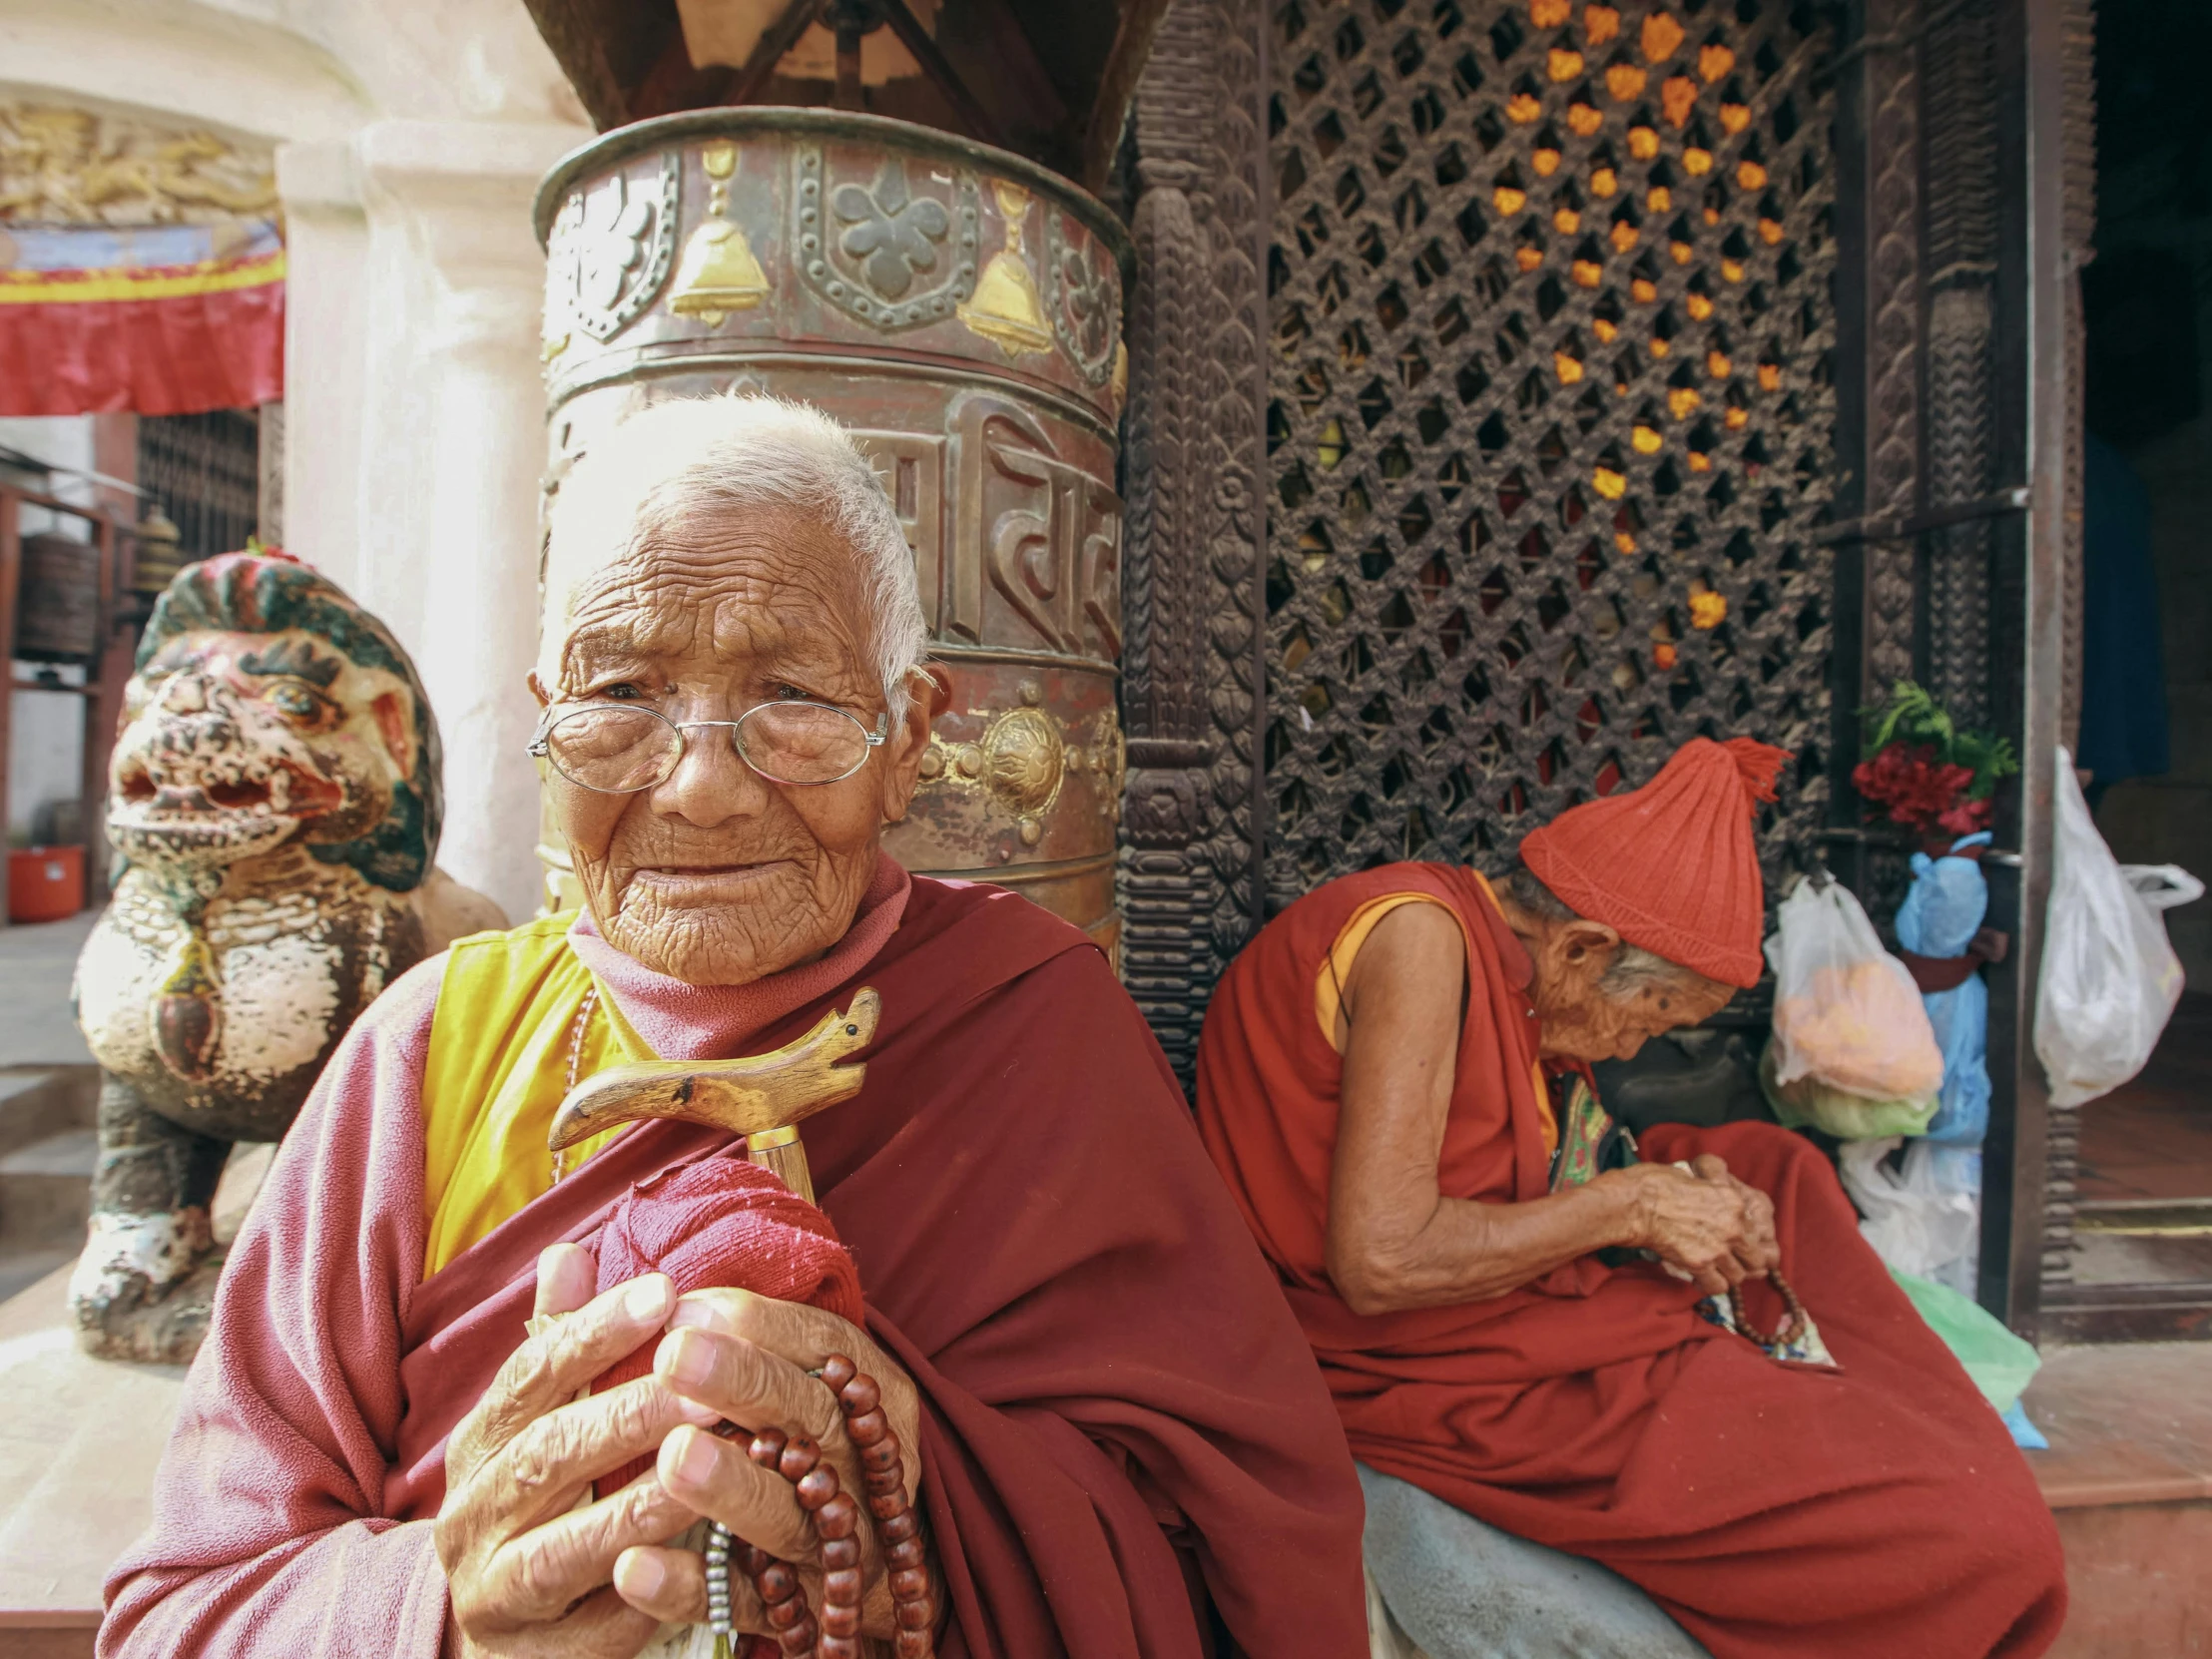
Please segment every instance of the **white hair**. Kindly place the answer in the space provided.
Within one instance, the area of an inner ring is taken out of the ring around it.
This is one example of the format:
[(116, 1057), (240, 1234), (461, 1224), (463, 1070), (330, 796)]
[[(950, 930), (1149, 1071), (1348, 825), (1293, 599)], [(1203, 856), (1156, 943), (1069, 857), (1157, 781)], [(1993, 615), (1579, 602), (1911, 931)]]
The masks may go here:
[(894, 725), (908, 708), (911, 677), (924, 660), (928, 640), (911, 552), (881, 481), (846, 429), (814, 406), (770, 396), (732, 393), (659, 402), (628, 414), (590, 445), (562, 483), (551, 510), (544, 576), (551, 621), (540, 652), (540, 674), (554, 684), (577, 591), (607, 566), (629, 557), (677, 523), (762, 508), (796, 509), (817, 516), (854, 551), (867, 597), (871, 656)]
[[(1599, 981), (1599, 992), (1617, 1000), (1628, 1001), (1643, 989), (1691, 991), (1711, 981), (1704, 975), (1623, 939)], [(1495, 883), (1516, 905), (1546, 921), (1557, 924), (1584, 919), (1523, 864), (1517, 863)]]

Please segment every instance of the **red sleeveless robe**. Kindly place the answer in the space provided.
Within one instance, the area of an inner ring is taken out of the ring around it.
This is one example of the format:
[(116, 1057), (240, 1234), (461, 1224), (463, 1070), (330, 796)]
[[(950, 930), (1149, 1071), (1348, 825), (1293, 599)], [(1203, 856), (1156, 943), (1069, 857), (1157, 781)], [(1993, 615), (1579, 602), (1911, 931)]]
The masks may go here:
[[(1768, 1124), (1655, 1128), (1642, 1141), (1645, 1158), (1665, 1162), (1713, 1152), (1775, 1200), (1783, 1270), (1819, 1324), (1841, 1372), (1784, 1367), (1696, 1314), (1699, 1293), (1646, 1263), (1611, 1270), (1589, 1256), (1494, 1300), (1373, 1316), (1356, 1315), (1336, 1294), (1324, 1267), (1329, 1183), (1343, 1066), (1315, 1018), (1315, 979), (1339, 934), (1366, 901), (1395, 892), (1422, 891), (1451, 907), (1468, 939), (1468, 996), (1437, 1179), (1445, 1197), (1503, 1204), (1541, 1197), (1549, 1184), (1533, 1067), (1541, 1033), (1526, 993), (1531, 963), (1469, 870), (1406, 862), (1340, 878), (1292, 905), (1231, 965), (1208, 1013), (1198, 1066), (1200, 1131), (1317, 1352), (1356, 1456), (1511, 1533), (1599, 1561), (1639, 1584), (1720, 1659), (1866, 1655), (1951, 1659), (2039, 1654), (2055, 1637), (2064, 1613), (2063, 1565), (2051, 1515), (2002, 1424), (1858, 1235), (1855, 1215), (1827, 1163), (1809, 1143)], [(1771, 1330), (1783, 1311), (1763, 1284), (1746, 1296), (1752, 1321)]]

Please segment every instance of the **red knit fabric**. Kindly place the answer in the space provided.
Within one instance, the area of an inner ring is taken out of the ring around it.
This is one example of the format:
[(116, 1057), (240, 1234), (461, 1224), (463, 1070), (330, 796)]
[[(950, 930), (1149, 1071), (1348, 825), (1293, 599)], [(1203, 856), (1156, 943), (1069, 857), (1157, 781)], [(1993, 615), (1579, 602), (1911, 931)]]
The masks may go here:
[(1774, 780), (1790, 753), (1743, 737), (1720, 743), (1698, 738), (1683, 746), (1645, 787), (1575, 807), (1527, 835), (1519, 846), (1522, 861), (1559, 899), (1579, 914), (1612, 927), (1628, 942), (1719, 981), (1748, 988), (1759, 980), (1764, 912), (1763, 884), (1751, 829), (1757, 803), (1775, 801)]
[[(669, 1275), (679, 1294), (710, 1288), (737, 1288), (779, 1300), (812, 1304), (859, 1326), (864, 1316), (856, 1269), (827, 1215), (794, 1195), (777, 1176), (737, 1155), (706, 1158), (636, 1184), (595, 1239), (586, 1242), (598, 1259), (597, 1289), (601, 1292), (655, 1270)], [(650, 1373), (659, 1337), (607, 1370), (593, 1384), (600, 1391)], [(608, 1496), (651, 1467), (654, 1459), (645, 1456), (599, 1479), (597, 1493)]]

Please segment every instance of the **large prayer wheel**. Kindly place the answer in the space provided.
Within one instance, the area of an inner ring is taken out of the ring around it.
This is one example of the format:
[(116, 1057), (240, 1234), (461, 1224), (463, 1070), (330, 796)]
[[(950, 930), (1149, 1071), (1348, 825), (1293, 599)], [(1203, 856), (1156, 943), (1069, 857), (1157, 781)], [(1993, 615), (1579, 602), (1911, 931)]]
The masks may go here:
[[(621, 413), (658, 399), (741, 388), (807, 400), (848, 425), (875, 462), (912, 546), (933, 654), (950, 679), (910, 818), (888, 831), (887, 848), (915, 871), (1006, 883), (1086, 929), (1112, 953), (1119, 940), (1113, 876), (1125, 749), (1116, 711), (1123, 507), (1114, 487), (1126, 364), (1120, 324), (1129, 240), (1102, 205), (1028, 160), (924, 128), (850, 113), (759, 108), (695, 112), (626, 126), (569, 155), (540, 188), (535, 225), (549, 257), (545, 332), (552, 452), (548, 489)], [(557, 831), (548, 824), (541, 848), (555, 895), (571, 881)]]

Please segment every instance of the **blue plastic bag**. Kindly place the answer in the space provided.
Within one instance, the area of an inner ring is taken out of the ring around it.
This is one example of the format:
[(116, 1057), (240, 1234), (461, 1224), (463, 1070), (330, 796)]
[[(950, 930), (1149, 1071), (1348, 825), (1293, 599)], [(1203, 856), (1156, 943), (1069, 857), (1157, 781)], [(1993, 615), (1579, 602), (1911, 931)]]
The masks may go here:
[[(1933, 1143), (1962, 1147), (1978, 1146), (1986, 1133), (1991, 1089), (1986, 1064), (1988, 992), (1977, 971), (1953, 989), (1924, 994), (1923, 1000), (1945, 1064), (1938, 1108), (1924, 1134)], [(1976, 860), (1953, 855), (1935, 858), (1916, 852), (1911, 861), (1915, 878), (1896, 919), (1897, 936), (1904, 949), (1932, 958), (1962, 957), (1987, 914), (1987, 883)], [(1953, 842), (1953, 853), (1968, 846), (1988, 843), (1990, 835), (1984, 831)]]

